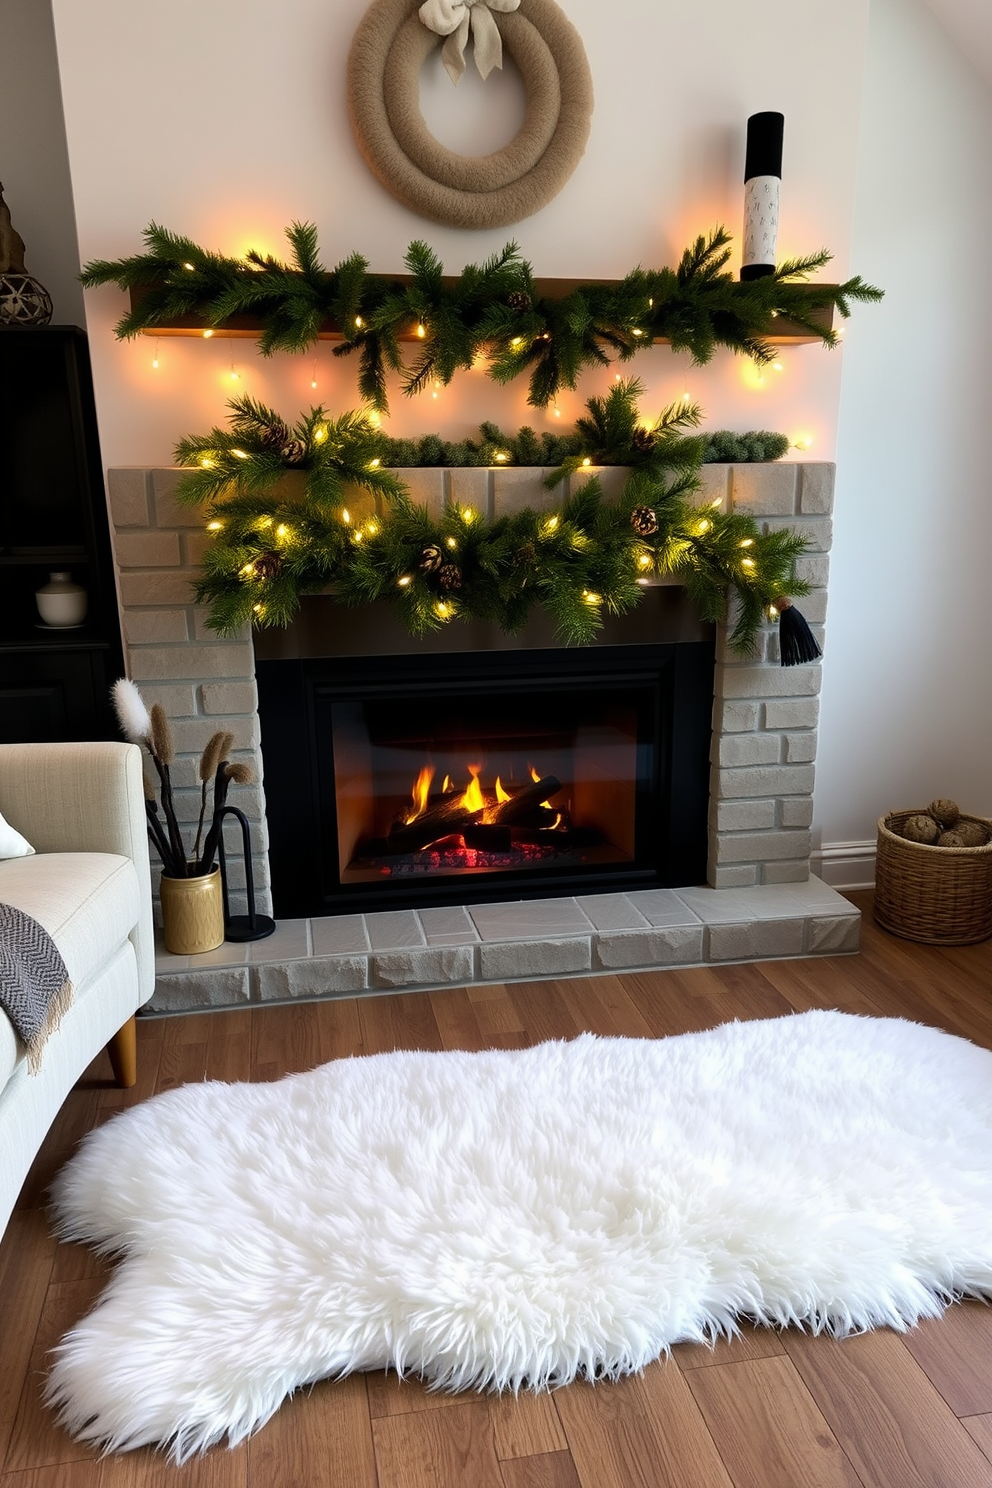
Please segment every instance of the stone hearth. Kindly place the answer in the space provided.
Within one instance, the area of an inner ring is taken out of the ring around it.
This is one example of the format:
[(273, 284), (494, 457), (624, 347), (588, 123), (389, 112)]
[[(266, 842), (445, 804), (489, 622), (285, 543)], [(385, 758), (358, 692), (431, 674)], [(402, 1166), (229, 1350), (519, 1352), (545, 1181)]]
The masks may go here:
[[(858, 917), (849, 902), (808, 875), (820, 666), (779, 667), (777, 631), (764, 628), (753, 656), (743, 660), (728, 653), (724, 634), (718, 636), (711, 760), (708, 886), (525, 901), (519, 903), (284, 921), (271, 939), (246, 947), (226, 944), (203, 958), (161, 958), (159, 988), (151, 1006), (161, 1010), (493, 980), (857, 950)], [(180, 472), (162, 468), (126, 468), (108, 472), (129, 672), (150, 702), (161, 701), (173, 723), (178, 755), (174, 773), (180, 818), (194, 821), (199, 807), (197, 760), (209, 734), (222, 727), (235, 733), (234, 757), (253, 764), (259, 783), (230, 794), (251, 821), (259, 909), (269, 907), (263, 766), (251, 635), (220, 638), (205, 627), (205, 611), (192, 603), (190, 584), (208, 537), (198, 512), (177, 506), (172, 493)], [(766, 527), (797, 526), (812, 542), (801, 572), (814, 589), (800, 606), (820, 639), (825, 615), (834, 467), (823, 463), (705, 466), (699, 501), (748, 510)], [(445, 500), (470, 502), (490, 514), (563, 499), (540, 486), (542, 472), (517, 469), (401, 471), (416, 499), (436, 508)], [(241, 873), (231, 842), (232, 910), (243, 911)], [(600, 471), (608, 491), (624, 472)]]

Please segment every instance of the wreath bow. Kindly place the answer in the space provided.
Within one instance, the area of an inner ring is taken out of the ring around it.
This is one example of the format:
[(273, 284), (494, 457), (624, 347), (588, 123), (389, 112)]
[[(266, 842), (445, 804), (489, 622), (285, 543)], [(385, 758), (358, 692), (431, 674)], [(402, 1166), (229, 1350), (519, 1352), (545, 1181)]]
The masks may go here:
[(502, 68), (502, 43), (500, 33), (492, 11), (509, 12), (518, 8), (521, 0), (425, 0), (418, 13), (421, 20), (428, 29), (446, 38), (441, 53), (443, 64), (456, 85), (465, 69), (464, 51), (468, 41), (470, 26), (474, 43), (476, 65), (483, 80), (494, 67)]

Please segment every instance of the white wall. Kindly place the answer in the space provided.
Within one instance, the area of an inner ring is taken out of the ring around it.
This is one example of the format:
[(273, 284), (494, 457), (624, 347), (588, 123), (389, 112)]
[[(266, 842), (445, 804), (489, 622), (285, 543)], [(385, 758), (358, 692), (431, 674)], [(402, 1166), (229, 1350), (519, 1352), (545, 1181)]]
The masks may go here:
[(872, 0), (852, 258), (860, 271), (886, 288), (884, 304), (859, 316), (844, 353), (836, 515), (817, 770), (816, 816), (824, 844), (874, 839), (876, 819), (889, 809), (925, 804), (935, 796), (951, 796), (972, 813), (992, 815), (989, 595), (992, 548), (992, 282), (987, 261), (992, 232), (992, 87), (948, 37), (921, 0)]
[(84, 324), (83, 295), (78, 280), (79, 264), (51, 9), (48, 0), (2, 0), (0, 39), (0, 179), (15, 228), (25, 242), (25, 267), (46, 287), (52, 299), (56, 324)]
[[(832, 247), (838, 273), (847, 274), (867, 0), (810, 0), (798, 9), (787, 0), (702, 0), (694, 6), (659, 5), (656, 0), (565, 0), (583, 40), (594, 77), (596, 107), (587, 155), (562, 193), (539, 214), (511, 229), (476, 233), (436, 227), (399, 206), (369, 174), (351, 138), (344, 101), (344, 60), (366, 0), (288, 0), (275, 11), (261, 0), (88, 0), (55, 0), (54, 7), (82, 256), (116, 258), (140, 249), (140, 230), (151, 218), (229, 254), (254, 246), (279, 251), (283, 227), (294, 218), (315, 219), (328, 264), (358, 249), (381, 271), (398, 271), (408, 241), (426, 237), (452, 269), (479, 259), (514, 236), (540, 276), (616, 276), (636, 264), (670, 263), (692, 237), (720, 221), (739, 231), (745, 117), (758, 109), (782, 108), (787, 118), (781, 254)], [(116, 343), (109, 330), (123, 308), (123, 297), (112, 286), (87, 295), (104, 456), (107, 464), (167, 462), (176, 439), (220, 420), (231, 391), (249, 390), (290, 414), (316, 400), (340, 410), (357, 403), (350, 361), (333, 361), (326, 344), (317, 356), (317, 392), (311, 390), (313, 357), (259, 360), (251, 342), (163, 340), (153, 369), (154, 342)], [(627, 365), (649, 385), (649, 410), (687, 391), (703, 403), (709, 427), (766, 428), (813, 435), (812, 456), (832, 457), (841, 359), (815, 346), (785, 353), (783, 371), (755, 390), (742, 363), (724, 352), (703, 372), (661, 347)], [(524, 383), (504, 392), (475, 372), (435, 398), (393, 399), (392, 431), (465, 434), (485, 415), (513, 428), (527, 419), (542, 427), (554, 417), (527, 410)], [(598, 372), (560, 405), (563, 422), (574, 416), (589, 393), (605, 391), (613, 374)]]

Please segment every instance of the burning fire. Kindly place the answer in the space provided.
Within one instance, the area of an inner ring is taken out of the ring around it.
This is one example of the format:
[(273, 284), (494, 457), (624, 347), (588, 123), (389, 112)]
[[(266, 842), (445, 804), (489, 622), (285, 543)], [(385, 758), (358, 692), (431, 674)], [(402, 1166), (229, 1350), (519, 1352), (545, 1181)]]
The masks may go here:
[(433, 765), (426, 765), (420, 770), (412, 790), (413, 810), (405, 817), (405, 822), (408, 826), (420, 817), (426, 809), (428, 803), (430, 787), (434, 777), (435, 771)]
[(466, 810), (474, 813), (484, 810), (486, 803), (482, 793), (478, 778), (483, 766), (479, 764), (469, 764), (468, 769), (471, 776), (471, 781), (459, 804)]

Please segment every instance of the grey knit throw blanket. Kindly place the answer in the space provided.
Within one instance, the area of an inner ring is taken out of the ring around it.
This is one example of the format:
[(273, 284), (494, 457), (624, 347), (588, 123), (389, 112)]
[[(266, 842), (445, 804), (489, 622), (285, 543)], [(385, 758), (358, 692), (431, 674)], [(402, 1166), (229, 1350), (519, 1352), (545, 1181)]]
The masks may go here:
[(0, 1007), (9, 1018), (16, 1032), (26, 1046), (29, 1072), (36, 1073), (40, 1065), (43, 1048), (50, 1033), (56, 1030), (72, 999), (72, 987), (63, 958), (48, 932), (34, 919), (13, 906), (0, 903)]

